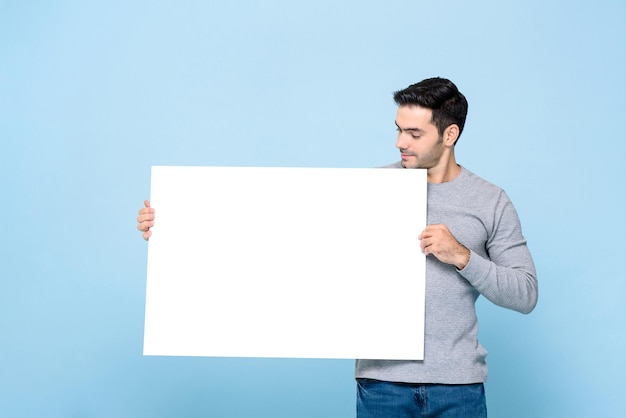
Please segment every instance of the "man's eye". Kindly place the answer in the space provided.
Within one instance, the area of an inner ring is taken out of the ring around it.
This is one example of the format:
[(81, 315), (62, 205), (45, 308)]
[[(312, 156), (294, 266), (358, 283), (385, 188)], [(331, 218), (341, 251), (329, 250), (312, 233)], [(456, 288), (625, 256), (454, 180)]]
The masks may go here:
[(419, 139), (421, 136), (417, 134), (413, 134), (411, 135), (413, 139)]

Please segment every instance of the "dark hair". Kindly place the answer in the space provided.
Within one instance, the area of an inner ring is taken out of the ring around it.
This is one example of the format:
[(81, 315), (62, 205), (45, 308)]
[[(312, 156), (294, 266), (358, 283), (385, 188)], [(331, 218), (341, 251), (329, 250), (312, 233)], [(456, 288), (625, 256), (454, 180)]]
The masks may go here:
[(467, 113), (468, 105), (466, 98), (458, 89), (454, 83), (448, 79), (436, 77), (427, 79), (394, 93), (394, 100), (398, 106), (408, 106), (415, 105), (433, 110), (432, 111), (432, 123), (437, 127), (440, 137), (447, 127), (453, 124), (459, 125), (459, 138), (463, 130)]

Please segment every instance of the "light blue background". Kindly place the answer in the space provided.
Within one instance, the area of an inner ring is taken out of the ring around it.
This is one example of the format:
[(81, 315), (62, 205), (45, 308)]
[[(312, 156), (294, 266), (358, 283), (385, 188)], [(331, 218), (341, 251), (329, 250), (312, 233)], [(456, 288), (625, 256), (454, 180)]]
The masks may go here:
[[(540, 303), (529, 317), (479, 302), (482, 341), (489, 351), (488, 406), (492, 417), (625, 417), (624, 388), (626, 341), (625, 228), (626, 4), (623, 0), (575, 1), (334, 1), (239, 0), (227, 2), (155, 1), (0, 1), (0, 417), (349, 417), (354, 415), (353, 361), (337, 360), (182, 358), (142, 357), (142, 348), (147, 246), (135, 228), (136, 213), (149, 193), (150, 165), (212, 165), (370, 167), (396, 161), (393, 91), (436, 74), (453, 79), (471, 103), (467, 127), (456, 149), (459, 162), (504, 188), (515, 202), (540, 275)], [(410, 208), (399, 207), (399, 216), (410, 216)]]

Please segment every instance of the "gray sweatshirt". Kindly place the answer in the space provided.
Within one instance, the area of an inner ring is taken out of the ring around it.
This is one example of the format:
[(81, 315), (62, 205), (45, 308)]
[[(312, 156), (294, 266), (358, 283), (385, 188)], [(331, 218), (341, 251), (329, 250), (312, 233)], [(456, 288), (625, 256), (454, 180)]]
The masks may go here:
[[(453, 266), (441, 262), (431, 255), (426, 258), (426, 278), (425, 349), (423, 361), (356, 360), (355, 377), (387, 381), (417, 383), (464, 384), (484, 382), (487, 376), (486, 351), (478, 341), (478, 323), (474, 306), (478, 296), (482, 295), (497, 305), (524, 313), (530, 313), (537, 303), (538, 291), (535, 268), (522, 233), (519, 218), (510, 200), (502, 189), (484, 180), (462, 167), (459, 175), (453, 181), (437, 184), (428, 184), (427, 219), (428, 224), (445, 224), (458, 241), (467, 247), (471, 252), (469, 263), (460, 271)], [(385, 168), (401, 168), (401, 164), (397, 163)], [(361, 320), (366, 320), (367, 316), (361, 316)]]

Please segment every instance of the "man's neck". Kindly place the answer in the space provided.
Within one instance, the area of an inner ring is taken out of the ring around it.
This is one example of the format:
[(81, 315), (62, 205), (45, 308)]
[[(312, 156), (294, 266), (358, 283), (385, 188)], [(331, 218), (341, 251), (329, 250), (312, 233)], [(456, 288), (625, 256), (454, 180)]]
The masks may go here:
[(449, 158), (442, 161), (436, 166), (428, 169), (427, 174), (427, 182), (435, 184), (448, 182), (454, 180), (458, 176), (461, 171), (461, 167), (457, 164), (453, 154)]

